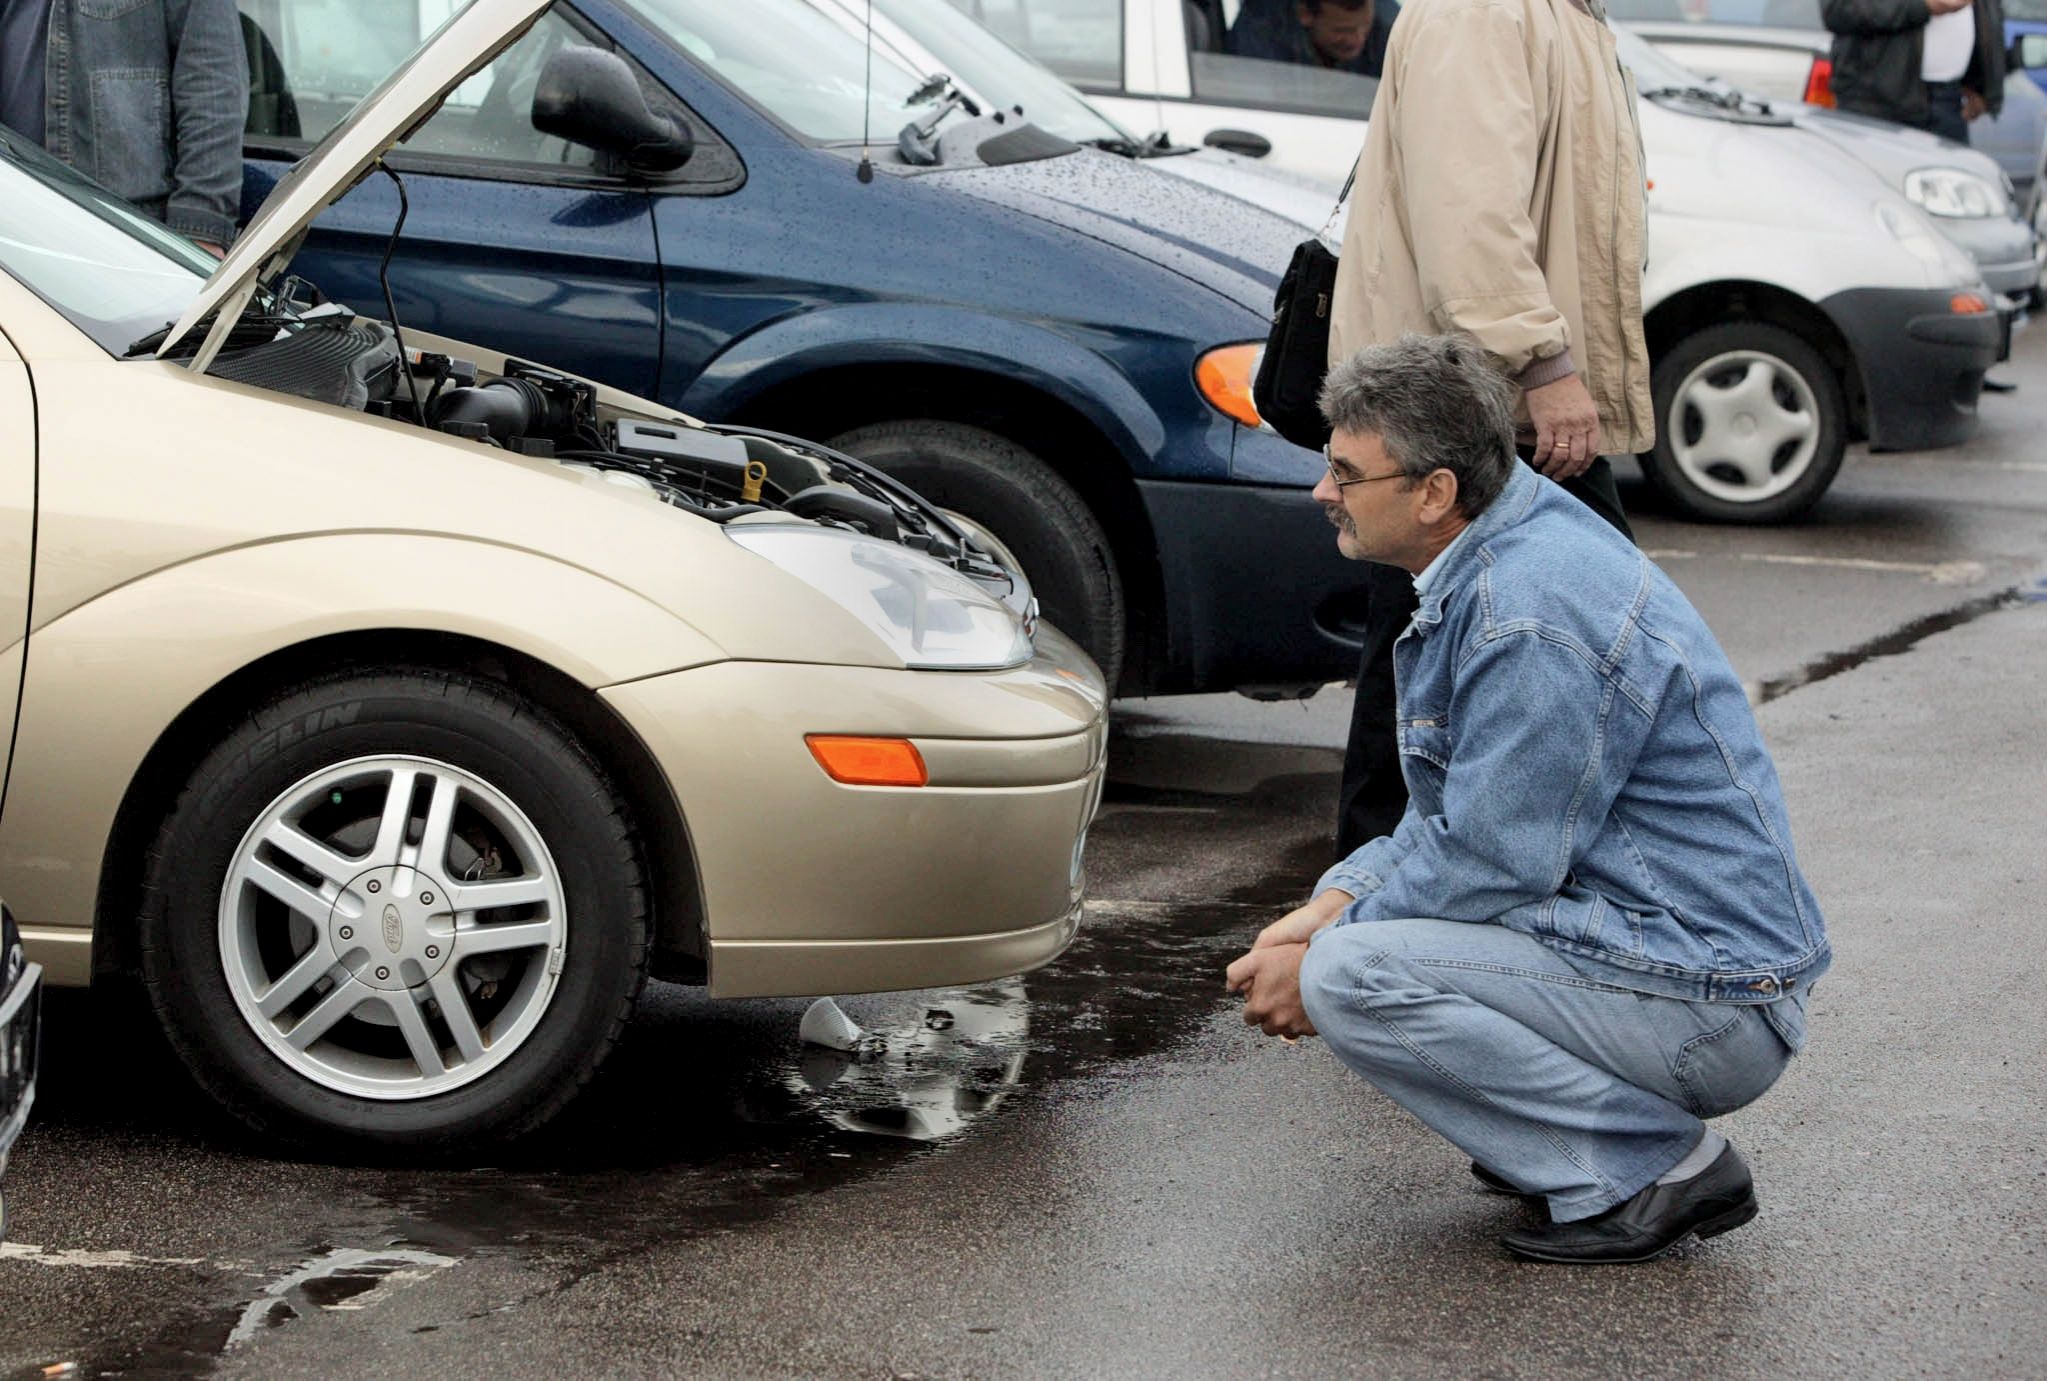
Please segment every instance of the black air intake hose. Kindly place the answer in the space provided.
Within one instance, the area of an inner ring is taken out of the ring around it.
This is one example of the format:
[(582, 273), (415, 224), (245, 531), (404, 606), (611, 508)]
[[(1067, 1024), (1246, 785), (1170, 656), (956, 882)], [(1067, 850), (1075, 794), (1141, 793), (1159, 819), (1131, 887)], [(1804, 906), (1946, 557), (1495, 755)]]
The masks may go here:
[(500, 442), (533, 434), (552, 435), (566, 431), (570, 424), (568, 400), (557, 400), (531, 381), (507, 376), (479, 386), (460, 387), (443, 392), (431, 405), (430, 425), (439, 430), (452, 423), (483, 424), (492, 438)]

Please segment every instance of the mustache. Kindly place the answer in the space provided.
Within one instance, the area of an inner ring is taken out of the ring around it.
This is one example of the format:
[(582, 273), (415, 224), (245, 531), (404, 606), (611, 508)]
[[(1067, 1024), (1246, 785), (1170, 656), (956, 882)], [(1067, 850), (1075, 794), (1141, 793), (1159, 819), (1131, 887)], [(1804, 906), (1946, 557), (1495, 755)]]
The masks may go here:
[(1340, 504), (1325, 503), (1320, 505), (1328, 522), (1345, 535), (1355, 535), (1355, 524), (1345, 508)]

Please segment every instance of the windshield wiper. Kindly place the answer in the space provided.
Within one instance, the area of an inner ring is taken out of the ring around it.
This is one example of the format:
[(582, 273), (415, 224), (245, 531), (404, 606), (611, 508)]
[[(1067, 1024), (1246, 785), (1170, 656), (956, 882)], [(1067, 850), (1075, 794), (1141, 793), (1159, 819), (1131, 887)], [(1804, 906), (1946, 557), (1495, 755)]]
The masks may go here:
[[(222, 349), (233, 350), (266, 343), (275, 337), (278, 331), (298, 324), (298, 317), (260, 312), (244, 313), (230, 331)], [(171, 352), (169, 358), (187, 358), (196, 354), (217, 316), (217, 312), (210, 312), (195, 325)], [(167, 323), (164, 327), (140, 337), (124, 350), (122, 358), (133, 358), (156, 353), (175, 323)]]
[(1673, 85), (1650, 89), (1641, 93), (1643, 99), (1688, 99), (1728, 109), (1738, 109), (1743, 101), (1738, 92), (1718, 90), (1700, 85), (1677, 86)]
[(1753, 109), (1766, 116), (1773, 113), (1769, 102), (1732, 87), (1711, 87), (1700, 85), (1670, 85), (1641, 92), (1643, 99), (1684, 99), (1712, 105), (1721, 109), (1738, 112)]
[(942, 97), (936, 109), (927, 116), (908, 122), (898, 133), (898, 148), (905, 162), (917, 166), (932, 166), (939, 162), (934, 137), (938, 126), (954, 109), (964, 109), (970, 117), (981, 114), (979, 106), (960, 89), (949, 73), (939, 72), (931, 75), (906, 98), (905, 105), (916, 105)]
[(1173, 145), (1166, 130), (1159, 129), (1139, 140), (1122, 137), (1102, 137), (1077, 141), (1084, 146), (1097, 148), (1125, 157), (1144, 159), (1187, 152), (1186, 148)]

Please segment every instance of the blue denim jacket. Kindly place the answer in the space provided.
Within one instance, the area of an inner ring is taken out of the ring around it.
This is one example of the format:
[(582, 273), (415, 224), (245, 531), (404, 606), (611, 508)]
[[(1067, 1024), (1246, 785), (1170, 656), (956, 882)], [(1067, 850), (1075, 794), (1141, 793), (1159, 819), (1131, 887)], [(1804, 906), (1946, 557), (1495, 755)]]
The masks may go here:
[(247, 60), (235, 0), (51, 0), (43, 144), (53, 155), (182, 233), (225, 246), (233, 237), (242, 183), (241, 138), (248, 107)]
[(1518, 463), (1507, 486), (1431, 574), (1413, 622), (1395, 645), (1399, 749), (1411, 804), (1394, 834), (1370, 842), (1325, 874), (1320, 884), (1355, 896), (1338, 924), (1417, 916), (1502, 924), (1553, 946), (1614, 985), (1692, 1001), (1758, 1003), (1800, 994), (1831, 962), (1822, 916), (1795, 858), (1780, 785), (1737, 676), (1696, 610), (1654, 564), (1578, 501)]

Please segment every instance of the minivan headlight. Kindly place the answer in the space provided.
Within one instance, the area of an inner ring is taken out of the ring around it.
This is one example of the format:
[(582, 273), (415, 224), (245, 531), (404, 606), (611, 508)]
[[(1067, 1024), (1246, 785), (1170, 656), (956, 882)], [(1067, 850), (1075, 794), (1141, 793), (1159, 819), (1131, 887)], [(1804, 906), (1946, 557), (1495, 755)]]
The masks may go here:
[(2002, 190), (1984, 178), (1953, 168), (1925, 168), (1911, 172), (1905, 179), (1904, 188), (1907, 198), (1930, 215), (1949, 218), (1983, 218), (2008, 214), (2008, 202)]
[(798, 523), (761, 523), (726, 526), (725, 533), (735, 542), (816, 590), (870, 628), (909, 668), (929, 670), (995, 670), (1020, 665), (1032, 657), (1033, 647), (1018, 615), (971, 580), (926, 555), (893, 543), (841, 529)]

